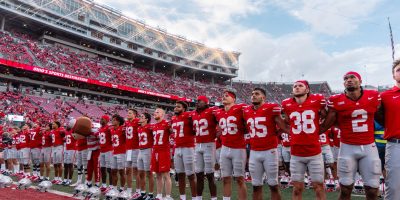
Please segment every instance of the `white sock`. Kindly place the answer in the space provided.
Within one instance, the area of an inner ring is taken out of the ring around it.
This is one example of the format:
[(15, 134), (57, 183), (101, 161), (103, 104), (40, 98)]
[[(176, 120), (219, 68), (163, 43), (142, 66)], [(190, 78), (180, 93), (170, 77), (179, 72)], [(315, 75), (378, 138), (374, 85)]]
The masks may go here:
[(166, 198), (170, 198), (170, 195), (166, 195)]
[(162, 194), (157, 194), (156, 198), (162, 199)]
[(223, 197), (223, 200), (230, 200), (230, 197)]
[(132, 192), (132, 188), (127, 188), (127, 191), (131, 193)]
[(107, 184), (106, 183), (102, 183), (102, 187), (107, 187)]
[(140, 189), (136, 189), (136, 193), (140, 193), (141, 192)]
[(19, 165), (17, 164), (18, 165), (14, 165), (14, 173), (18, 173), (19, 171)]
[(1, 164), (1, 170), (5, 170), (5, 164)]
[(202, 196), (197, 196), (197, 200), (202, 200)]
[(212, 197), (211, 200), (217, 200), (217, 197)]
[(186, 200), (186, 195), (180, 195), (180, 200)]

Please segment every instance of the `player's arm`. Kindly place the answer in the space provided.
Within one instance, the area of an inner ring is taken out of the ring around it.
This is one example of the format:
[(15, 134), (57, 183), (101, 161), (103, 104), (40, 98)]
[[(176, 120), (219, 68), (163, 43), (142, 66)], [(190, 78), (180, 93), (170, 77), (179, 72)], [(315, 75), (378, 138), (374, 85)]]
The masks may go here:
[(327, 135), (330, 139), (334, 139), (334, 133), (333, 128), (331, 128), (328, 133)]
[(325, 119), (321, 125), (320, 126), (320, 134), (325, 132), (330, 128), (333, 126), (336, 121), (337, 116), (337, 112), (333, 109), (329, 108), (329, 109), (326, 115)]
[(192, 115), (191, 114), (193, 113), (190, 113), (188, 117), (189, 124), (190, 128), (191, 132), (190, 130), (191, 135), (195, 136), (196, 134), (195, 127), (194, 129)]
[(327, 108), (323, 108), (319, 111), (320, 113), (320, 119), (325, 119), (328, 113), (329, 112), (325, 109)]
[(280, 115), (276, 115), (274, 118), (274, 120), (276, 124), (283, 132), (288, 133), (290, 132), (290, 128), (288, 123), (283, 119), (282, 118)]
[(221, 128), (217, 123), (216, 128), (216, 137), (220, 137), (222, 134), (222, 129)]

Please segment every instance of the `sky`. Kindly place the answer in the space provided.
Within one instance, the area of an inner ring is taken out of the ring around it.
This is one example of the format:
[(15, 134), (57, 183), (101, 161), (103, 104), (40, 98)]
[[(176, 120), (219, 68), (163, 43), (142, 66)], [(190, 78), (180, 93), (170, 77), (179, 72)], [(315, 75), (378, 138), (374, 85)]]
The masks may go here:
[(132, 18), (141, 20), (154, 27), (158, 26), (173, 34), (182, 35), (188, 39), (197, 41), (212, 47), (241, 52), (239, 63), (239, 76), (236, 80), (271, 82), (291, 82), (301, 79), (306, 79), (310, 81), (327, 81), (333, 90), (343, 90), (343, 75), (348, 71), (356, 71), (360, 73), (364, 84), (376, 86), (381, 85), (390, 85), (394, 83), (391, 72), (392, 60), (392, 55), (387, 17), (391, 22), (396, 52), (395, 58), (400, 58), (400, 12), (395, 9), (400, 7), (400, 0), (348, 0), (344, 1), (330, 0), (183, 0), (95, 0), (95, 2), (107, 5), (121, 11), (126, 15)]

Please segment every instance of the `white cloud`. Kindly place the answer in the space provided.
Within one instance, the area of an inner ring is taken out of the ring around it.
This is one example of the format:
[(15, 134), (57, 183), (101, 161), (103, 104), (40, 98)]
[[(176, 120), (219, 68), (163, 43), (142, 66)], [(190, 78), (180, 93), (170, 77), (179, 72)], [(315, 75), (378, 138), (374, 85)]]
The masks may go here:
[(348, 0), (344, 1), (330, 0), (304, 0), (300, 1), (288, 0), (277, 0), (273, 3), (287, 10), (293, 16), (303, 21), (312, 28), (313, 31), (333, 36), (342, 36), (350, 33), (357, 29), (359, 24), (363, 22), (362, 18), (368, 16), (382, 0)]
[[(242, 18), (261, 13), (265, 10), (265, 3), (260, 0), (238, 0), (234, 2), (226, 0), (216, 2), (211, 0), (199, 0), (185, 1), (179, 4), (175, 1), (158, 1), (154, 0), (146, 1), (121, 0), (117, 1), (109, 0), (95, 0), (99, 2), (106, 3), (121, 10), (126, 14), (135, 18), (145, 19), (147, 23), (167, 28), (168, 32), (183, 35), (189, 39), (193, 39), (214, 47), (221, 47), (225, 49), (237, 50), (241, 52), (239, 78), (251, 81), (293, 81), (302, 77), (311, 81), (328, 81), (333, 89), (342, 89), (342, 76), (346, 71), (353, 70), (358, 71), (364, 76), (364, 80), (373, 85), (392, 84), (390, 69), (391, 61), (390, 49), (383, 46), (367, 46), (354, 49), (349, 49), (342, 52), (327, 53), (318, 46), (313, 33), (295, 33), (274, 37), (266, 33), (253, 28), (245, 27), (238, 22), (237, 17)], [(315, 0), (300, 2), (296, 0), (287, 0), (285, 1), (277, 1), (277, 5), (286, 8), (293, 14), (310, 24), (313, 30), (338, 36), (356, 29), (357, 25), (355, 19), (364, 16), (372, 11), (378, 0), (364, 1), (357, 0), (341, 1), (328, 0), (319, 2), (328, 2), (322, 5)], [(344, 17), (337, 16), (337, 12), (342, 13)], [(328, 12), (323, 12), (326, 8)]]

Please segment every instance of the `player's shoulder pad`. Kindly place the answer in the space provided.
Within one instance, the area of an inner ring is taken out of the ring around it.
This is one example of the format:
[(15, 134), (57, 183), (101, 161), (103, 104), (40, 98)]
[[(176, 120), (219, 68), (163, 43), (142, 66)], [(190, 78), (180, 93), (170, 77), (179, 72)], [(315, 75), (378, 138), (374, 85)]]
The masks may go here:
[(286, 103), (292, 100), (292, 98), (285, 98), (287, 99), (282, 100), (282, 104), (285, 103)]
[(332, 95), (327, 99), (332, 102), (337, 100), (344, 94), (333, 94), (335, 95)]
[(284, 106), (292, 100), (292, 98), (287, 98), (283, 100), (282, 99), (281, 106), (283, 107)]

